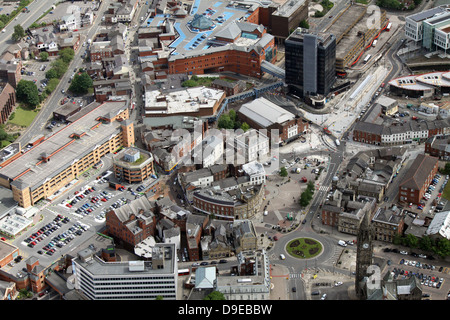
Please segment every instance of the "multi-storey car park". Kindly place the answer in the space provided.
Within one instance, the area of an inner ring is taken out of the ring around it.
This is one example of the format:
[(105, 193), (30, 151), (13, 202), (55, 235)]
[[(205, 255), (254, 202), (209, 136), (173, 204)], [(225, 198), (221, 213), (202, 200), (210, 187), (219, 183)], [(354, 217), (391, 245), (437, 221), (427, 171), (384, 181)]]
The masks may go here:
[(367, 6), (358, 4), (350, 5), (338, 15), (333, 21), (329, 28), (324, 31), (336, 35), (336, 72), (345, 72), (345, 69), (351, 65), (361, 54), (364, 50), (375, 38), (379, 33), (387, 24), (386, 11), (382, 11), (379, 20), (379, 24), (370, 25), (370, 19), (374, 19), (375, 12), (369, 12)]
[(0, 169), (0, 184), (12, 190), (14, 199), (18, 202), (20, 206), (26, 208), (36, 204), (39, 200), (47, 198), (78, 177), (85, 171), (96, 163), (106, 154), (114, 152), (123, 146), (130, 147), (134, 142), (134, 127), (132, 122), (126, 121), (129, 117), (128, 102), (122, 101), (108, 102), (100, 104), (95, 102), (87, 106), (71, 120), (74, 120), (66, 126), (23, 154), (12, 162)]

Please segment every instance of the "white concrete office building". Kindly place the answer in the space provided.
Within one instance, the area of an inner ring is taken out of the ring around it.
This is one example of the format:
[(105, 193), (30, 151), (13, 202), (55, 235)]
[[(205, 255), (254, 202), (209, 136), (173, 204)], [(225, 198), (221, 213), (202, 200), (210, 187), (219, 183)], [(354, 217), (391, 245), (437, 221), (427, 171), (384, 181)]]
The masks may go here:
[(160, 296), (165, 300), (175, 300), (177, 296), (177, 284), (178, 274), (176, 258), (176, 250), (174, 242), (169, 244), (157, 244), (152, 249), (152, 261), (144, 261), (106, 262), (99, 257), (89, 248), (80, 251), (72, 261), (75, 278), (75, 289), (79, 290), (87, 297), (92, 300), (153, 300)]

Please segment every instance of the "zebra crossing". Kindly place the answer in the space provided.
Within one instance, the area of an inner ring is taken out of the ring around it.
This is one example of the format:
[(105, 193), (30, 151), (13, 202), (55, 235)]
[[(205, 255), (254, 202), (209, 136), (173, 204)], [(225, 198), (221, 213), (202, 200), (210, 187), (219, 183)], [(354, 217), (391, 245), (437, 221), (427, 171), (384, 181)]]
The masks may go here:
[[(330, 270), (322, 268), (315, 268), (313, 267), (308, 270), (317, 273), (322, 273), (331, 272)], [(302, 273), (290, 273), (289, 275), (289, 279), (303, 278), (302, 277)]]
[(318, 190), (320, 191), (327, 192), (330, 188), (330, 186), (320, 186)]

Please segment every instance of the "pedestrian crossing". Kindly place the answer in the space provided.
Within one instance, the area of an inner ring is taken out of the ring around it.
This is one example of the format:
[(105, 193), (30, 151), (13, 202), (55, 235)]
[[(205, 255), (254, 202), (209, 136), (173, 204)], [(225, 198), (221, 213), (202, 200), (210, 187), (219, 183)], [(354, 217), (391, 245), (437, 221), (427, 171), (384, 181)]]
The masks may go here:
[(320, 186), (318, 190), (320, 191), (327, 192), (330, 188), (330, 186)]
[[(317, 268), (311, 267), (313, 268), (308, 268), (308, 272), (311, 273), (311, 272), (316, 273), (320, 273), (331, 272), (330, 270), (322, 268)], [(290, 273), (289, 275), (289, 279), (295, 279), (302, 278), (302, 273)]]

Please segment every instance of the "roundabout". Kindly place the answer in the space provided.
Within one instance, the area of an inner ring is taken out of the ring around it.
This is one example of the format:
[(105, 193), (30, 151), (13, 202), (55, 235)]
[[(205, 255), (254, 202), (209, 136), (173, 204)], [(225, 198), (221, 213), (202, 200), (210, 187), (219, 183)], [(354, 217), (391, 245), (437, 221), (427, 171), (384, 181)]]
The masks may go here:
[(301, 259), (308, 259), (316, 257), (322, 253), (323, 249), (322, 244), (318, 241), (314, 239), (310, 238), (305, 238), (296, 238), (288, 242), (285, 249), (288, 254), (293, 257)]

